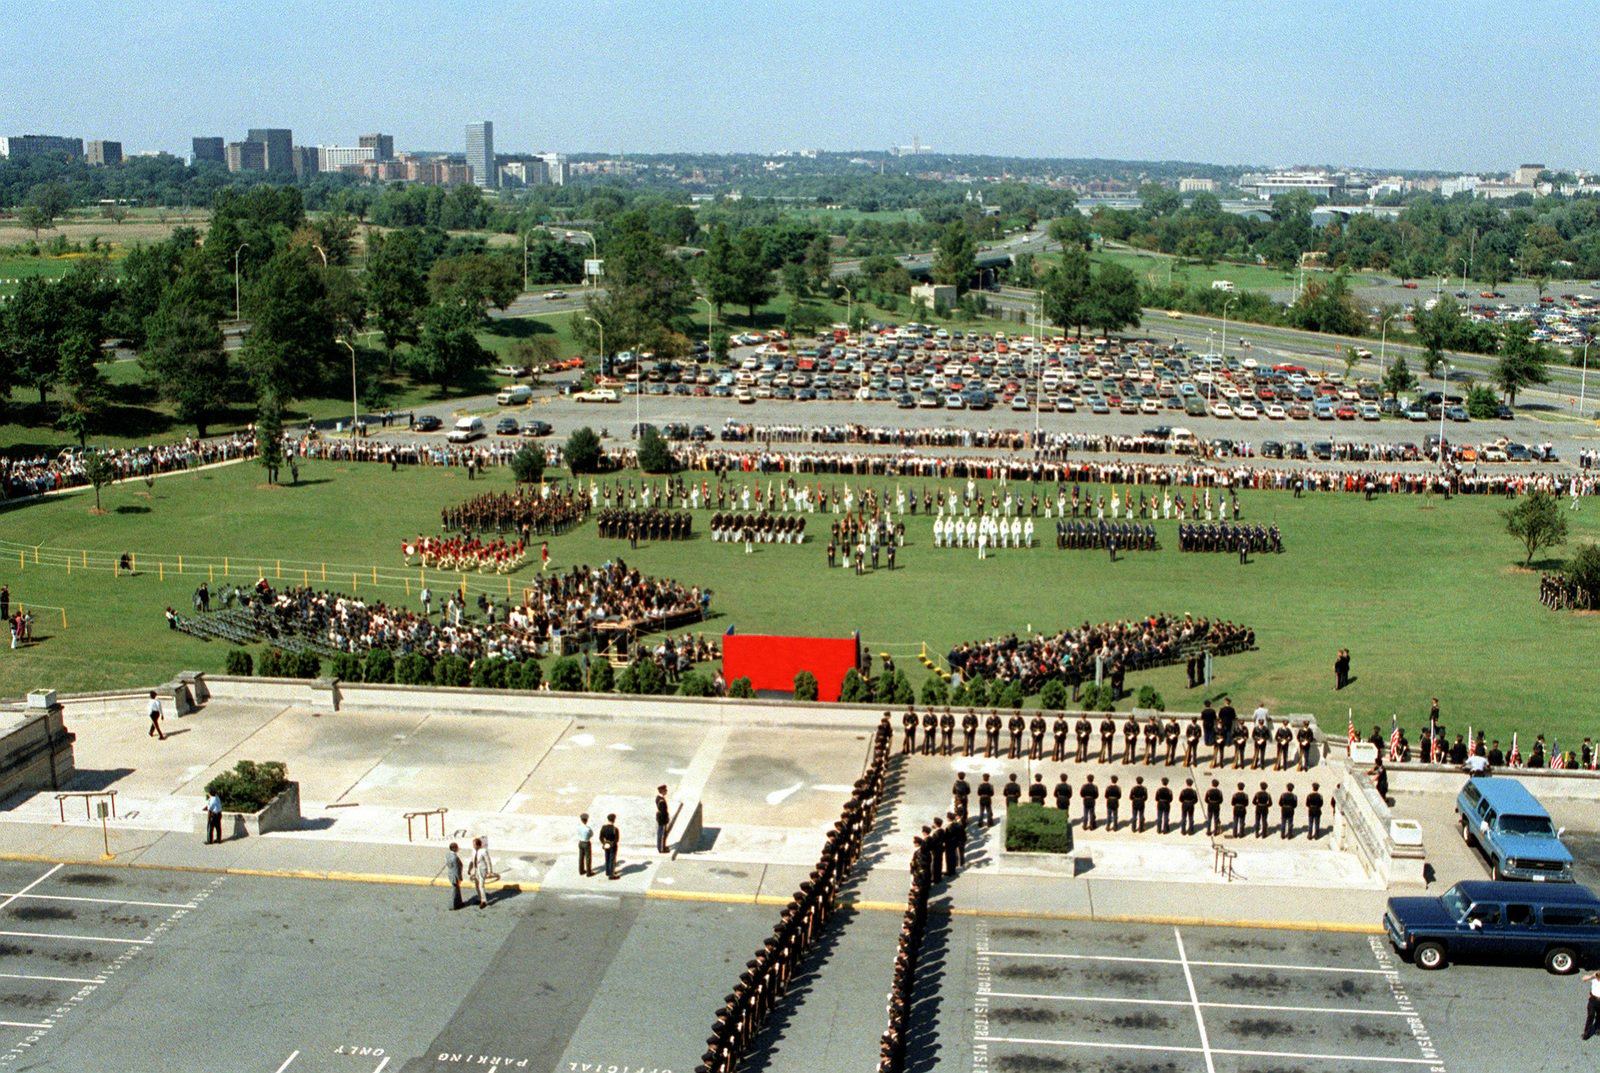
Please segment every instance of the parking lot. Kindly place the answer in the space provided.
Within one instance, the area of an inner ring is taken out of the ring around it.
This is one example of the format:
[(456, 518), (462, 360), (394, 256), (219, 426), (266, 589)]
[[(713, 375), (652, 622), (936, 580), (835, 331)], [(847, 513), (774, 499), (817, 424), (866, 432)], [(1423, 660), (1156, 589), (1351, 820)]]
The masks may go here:
[(950, 917), (932, 920), (932, 944), (941, 975), (939, 996), (919, 1011), (924, 1033), (911, 1042), (930, 1068), (997, 1073), (1154, 1070), (1241, 1073), (1299, 1070), (1560, 1070), (1590, 1068), (1577, 1047), (1586, 985), (1535, 970), (1463, 965), (1429, 975), (1398, 959), (1383, 936), (1326, 932)]

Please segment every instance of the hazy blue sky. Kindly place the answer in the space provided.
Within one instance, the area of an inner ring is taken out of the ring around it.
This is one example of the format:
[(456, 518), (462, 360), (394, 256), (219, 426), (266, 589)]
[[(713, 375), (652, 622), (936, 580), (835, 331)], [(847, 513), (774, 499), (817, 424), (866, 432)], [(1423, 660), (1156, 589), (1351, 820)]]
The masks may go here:
[(786, 148), (875, 149), (919, 139), (941, 151), (1271, 164), (1316, 163), (1501, 171), (1523, 161), (1598, 168), (1600, 9), (1593, 0), (1409, 0), (1176, 2), (1016, 0), (1004, 3), (706, 0), (574, 0), (558, 3), (420, 3), (415, 0), (156, 0), (114, 5), (100, 0), (8, 0), (0, 50), (0, 133), (45, 132), (122, 140), (126, 151), (160, 148), (186, 154), (193, 134), (241, 139), (250, 126), (291, 126), (298, 144), (353, 144), (361, 132), (390, 132), (400, 147), (461, 150), (467, 121), (493, 119), (498, 151), (769, 151)]

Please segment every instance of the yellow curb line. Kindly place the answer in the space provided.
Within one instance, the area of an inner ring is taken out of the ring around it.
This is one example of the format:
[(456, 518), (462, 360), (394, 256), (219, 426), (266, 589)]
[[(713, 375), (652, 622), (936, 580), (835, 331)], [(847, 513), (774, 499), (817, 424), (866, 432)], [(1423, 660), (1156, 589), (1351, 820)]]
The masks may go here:
[[(107, 867), (206, 874), (218, 874), (273, 878), (286, 878), (375, 884), (444, 887), (450, 886), (441, 875), (429, 877), (386, 874), (290, 869), (278, 870), (219, 866), (213, 867), (194, 865), (145, 863), (137, 861), (105, 860), (98, 858), (62, 858), (31, 854), (0, 853), (0, 861), (67, 864), (79, 866)], [(513, 882), (501, 880), (485, 883), (486, 889), (503, 889), (513, 887), (525, 892), (539, 892), (541, 885), (534, 882)]]

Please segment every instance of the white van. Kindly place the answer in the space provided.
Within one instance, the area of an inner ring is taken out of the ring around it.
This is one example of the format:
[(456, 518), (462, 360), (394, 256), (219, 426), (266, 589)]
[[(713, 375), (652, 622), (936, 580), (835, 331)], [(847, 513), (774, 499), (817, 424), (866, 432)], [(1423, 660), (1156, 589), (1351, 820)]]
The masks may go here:
[(518, 405), (530, 402), (532, 395), (532, 388), (527, 385), (508, 385), (497, 394), (496, 400), (499, 405)]
[(1173, 453), (1192, 453), (1197, 445), (1197, 439), (1191, 430), (1181, 427), (1175, 427), (1168, 432), (1168, 444)]
[(1230, 281), (1226, 280), (1214, 280), (1211, 284), (1211, 289), (1226, 292), (1232, 292), (1236, 289), (1234, 284)]
[(454, 443), (467, 443), (486, 436), (486, 431), (483, 419), (476, 417), (465, 417), (457, 420), (448, 435), (448, 441)]

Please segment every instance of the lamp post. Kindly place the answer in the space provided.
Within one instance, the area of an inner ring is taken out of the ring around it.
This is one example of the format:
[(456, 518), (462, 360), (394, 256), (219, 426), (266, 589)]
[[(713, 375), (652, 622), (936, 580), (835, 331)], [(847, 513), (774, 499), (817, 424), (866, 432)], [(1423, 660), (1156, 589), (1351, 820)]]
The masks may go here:
[(840, 288), (847, 294), (847, 306), (846, 327), (847, 333), (853, 330), (853, 293), (847, 285), (840, 284)]
[[(587, 231), (575, 230), (568, 230), (565, 234), (569, 239), (574, 235), (580, 235), (587, 239), (591, 247), (591, 251), (592, 259), (598, 260), (598, 249), (597, 242), (593, 234)], [(586, 281), (589, 279), (588, 274), (585, 273)]]
[(357, 425), (359, 418), (359, 408), (357, 390), (357, 378), (356, 351), (352, 344), (346, 339), (340, 339), (339, 342), (347, 347), (351, 355), (352, 391), (352, 414), (351, 437), (353, 442), (356, 436)]
[(325, 250), (321, 245), (313, 243), (312, 246), (321, 256), (322, 264), (325, 269), (328, 265), (328, 258)]
[(1582, 419), (1586, 398), (1586, 387), (1587, 355), (1591, 339), (1586, 339), (1583, 352), (1580, 385), (1580, 396), (1578, 414)]
[(1448, 404), (1447, 398), (1448, 376), (1452, 366), (1445, 362), (1442, 375), (1443, 387), (1441, 392), (1440, 409), (1439, 458), (1442, 469), (1445, 463), (1444, 430), (1445, 414)]
[(1387, 324), (1399, 314), (1391, 314), (1382, 321), (1382, 338), (1380, 346), (1379, 365), (1379, 372), (1380, 388), (1383, 377), (1386, 349), (1386, 338)]
[[(1462, 292), (1464, 296), (1468, 295), (1467, 284), (1467, 279), (1468, 263), (1467, 259), (1458, 259), (1462, 267)], [(1464, 297), (1464, 300), (1470, 304), (1470, 297)]]
[(525, 230), (522, 235), (524, 277), (522, 290), (525, 295), (528, 291), (529, 278), (528, 261), (528, 235)]
[(711, 300), (706, 295), (697, 296), (698, 300), (705, 303), (708, 309), (708, 326), (707, 339), (708, 353), (711, 342), (712, 335), (714, 332), (714, 306)]
[(235, 322), (242, 320), (240, 301), (240, 265), (239, 258), (243, 248), (249, 248), (250, 243), (241, 243), (235, 252), (235, 287), (236, 309)]

